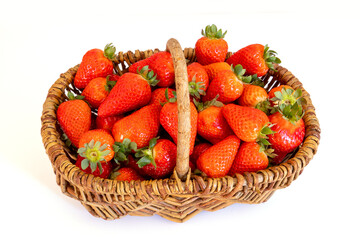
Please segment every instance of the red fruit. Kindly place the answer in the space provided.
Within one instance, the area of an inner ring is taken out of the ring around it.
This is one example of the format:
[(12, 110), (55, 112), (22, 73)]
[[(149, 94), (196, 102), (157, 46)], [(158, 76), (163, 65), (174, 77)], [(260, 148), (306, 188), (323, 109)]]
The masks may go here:
[[(178, 122), (178, 113), (177, 102), (174, 103), (168, 102), (162, 107), (160, 114), (160, 123), (176, 144), (177, 144)], [(191, 101), (190, 103), (190, 107), (191, 127), (190, 150), (190, 155), (191, 155), (194, 147), (196, 135), (197, 133), (197, 126), (198, 114), (197, 110), (195, 106)]]
[(228, 63), (224, 62), (215, 62), (217, 63), (208, 64), (210, 65), (205, 65), (204, 67), (208, 75), (210, 83), (212, 80), (220, 71), (225, 70), (231, 70), (231, 66)]
[(269, 135), (269, 141), (271, 144), (273, 149), (277, 152), (281, 152), (288, 153), (296, 149), (302, 142), (304, 138), (305, 134), (305, 125), (303, 119), (301, 118), (292, 122), (281, 114), (279, 111), (269, 116), (269, 119), (272, 124), (275, 124), (270, 128), (277, 133)]
[(129, 182), (133, 180), (144, 180), (143, 177), (138, 174), (135, 170), (131, 168), (123, 167), (112, 173), (110, 178), (114, 180), (121, 181), (127, 181)]
[(273, 165), (277, 165), (281, 163), (287, 155), (289, 153), (281, 152), (274, 151), (275, 156), (274, 157), (270, 159), (271, 164)]
[(208, 25), (202, 32), (203, 37), (198, 40), (195, 45), (195, 52), (198, 62), (203, 65), (206, 65), (217, 62), (224, 62), (228, 51), (228, 46), (227, 42), (223, 39), (227, 31), (226, 30), (223, 34), (221, 29), (218, 30), (214, 23), (212, 26)]
[(175, 80), (175, 76), (174, 67), (171, 55), (169, 52), (165, 51), (161, 52), (159, 52), (155, 54), (148, 58), (148, 63), (149, 69), (151, 69), (154, 73), (159, 81), (157, 85), (157, 86), (162, 87), (169, 87), (174, 84)]
[(100, 173), (100, 168), (96, 168), (96, 170), (92, 172), (92, 170), (90, 166), (86, 167), (88, 168), (83, 169), (81, 165), (84, 158), (79, 155), (77, 157), (76, 166), (78, 167), (84, 172), (88, 174), (91, 174), (97, 177), (99, 177), (107, 179), (109, 176), (113, 168), (112, 163), (110, 162), (102, 161), (101, 164), (102, 173)]
[(159, 128), (160, 124), (160, 117), (161, 105), (155, 104), (151, 104), (153, 105), (148, 105), (138, 110), (116, 122), (113, 127), (112, 132), (116, 142), (121, 142), (127, 138), (136, 143), (138, 148), (141, 148), (149, 145), (150, 140), (158, 135)]
[(156, 85), (157, 82), (153, 75), (153, 72), (148, 72), (147, 75), (141, 75), (148, 70), (143, 68), (139, 74), (131, 73), (126, 73), (120, 77), (116, 84), (110, 92), (108, 96), (103, 103), (99, 106), (98, 113), (99, 117), (104, 117), (117, 115), (125, 113), (129, 111), (137, 109), (148, 104), (150, 100), (151, 96), (151, 89), (150, 85)]
[(240, 144), (240, 139), (233, 135), (232, 135), (219, 142), (208, 149), (200, 155), (197, 161), (197, 166), (199, 170), (203, 172), (209, 177), (215, 178), (219, 177), (223, 177), (227, 175), (232, 165), (239, 148)]
[(189, 86), (189, 91), (191, 96), (195, 96), (200, 99), (200, 95), (205, 95), (205, 91), (207, 90), (209, 83), (209, 79), (206, 71), (204, 67), (200, 64), (196, 62), (194, 62), (187, 66), (187, 67)]
[(141, 60), (137, 62), (136, 62), (130, 66), (128, 70), (129, 70), (129, 72), (133, 73), (137, 73), (146, 66), (150, 65), (149, 64), (149, 58), (148, 58)]
[(224, 117), (221, 110), (224, 105), (220, 102), (216, 101), (216, 98), (211, 101), (203, 103), (199, 103), (195, 101), (199, 112), (198, 117), (198, 123), (197, 130), (199, 135), (213, 144), (215, 144), (220, 141), (229, 136), (234, 134)]
[(207, 143), (202, 143), (195, 145), (193, 152), (190, 156), (190, 163), (191, 161), (196, 169), (196, 164), (197, 160), (202, 153), (206, 151), (206, 150), (212, 146), (211, 144)]
[(124, 117), (125, 116), (121, 114), (119, 115), (112, 116), (106, 117), (101, 117), (97, 116), (96, 119), (96, 128), (99, 129), (103, 129), (107, 130), (111, 132), (113, 126), (116, 122)]
[(250, 84), (244, 84), (244, 89), (242, 94), (238, 100), (238, 104), (242, 106), (253, 107), (258, 109), (266, 113), (268, 112), (270, 108), (270, 104), (268, 99), (268, 95), (265, 89), (262, 87)]
[(219, 96), (217, 100), (225, 104), (229, 103), (234, 101), (240, 97), (243, 91), (243, 81), (249, 81), (250, 77), (243, 78), (243, 74), (245, 73), (245, 69), (243, 69), (241, 65), (237, 65), (231, 70), (225, 70), (221, 71), (214, 77), (209, 86), (205, 96), (201, 99), (205, 102), (214, 99), (218, 94)]
[(98, 77), (90, 81), (83, 91), (81, 95), (84, 96), (86, 101), (94, 108), (98, 108), (108, 95), (110, 91), (111, 87), (112, 84), (106, 78), (102, 77)]
[(148, 177), (143, 168), (140, 168), (137, 163), (137, 160), (136, 160), (130, 155), (127, 156), (127, 161), (125, 162), (125, 166), (133, 169), (141, 176), (144, 177)]
[(165, 139), (160, 139), (154, 138), (149, 142), (149, 147), (141, 150), (142, 151), (137, 152), (135, 156), (141, 158), (137, 162), (139, 166), (143, 169), (146, 174), (155, 179), (163, 178), (168, 176), (172, 174), (176, 164), (177, 148), (175, 144), (169, 140)]
[(254, 142), (245, 142), (243, 143), (242, 143), (233, 163), (233, 164), (229, 173), (231, 176), (235, 174), (236, 173), (252, 172), (266, 169), (268, 166), (269, 162), (268, 158), (266, 154), (263, 150), (260, 150), (260, 146), (258, 143)]
[(60, 104), (57, 110), (57, 119), (61, 127), (68, 138), (78, 149), (79, 146), (79, 142), (81, 135), (89, 130), (91, 126), (91, 110), (88, 104), (82, 100), (74, 99), (67, 101)]
[(266, 74), (269, 68), (274, 70), (273, 63), (281, 63), (280, 59), (275, 56), (276, 52), (268, 49), (270, 48), (266, 44), (265, 48), (262, 44), (253, 44), (239, 50), (227, 59), (226, 62), (230, 65), (234, 65), (241, 64), (246, 71), (246, 75), (252, 75), (257, 74), (258, 78)]
[[(269, 119), (267, 115), (263, 112), (261, 110), (249, 107), (245, 107), (233, 104), (228, 104), (222, 108), (223, 115), (234, 132), (240, 139), (246, 142), (251, 142), (259, 140), (260, 137), (262, 137), (262, 133), (267, 134), (267, 126)], [(265, 132), (261, 131), (265, 129)]]
[(169, 100), (166, 97), (166, 93), (165, 95), (166, 89), (168, 89), (168, 98), (172, 98), (174, 97), (173, 92), (176, 90), (169, 88), (158, 88), (152, 92), (151, 99), (149, 103), (149, 105), (155, 103), (162, 104), (160, 103), (165, 103)]
[[(113, 146), (114, 142), (115, 143), (114, 139), (108, 130), (100, 129), (94, 129), (96, 130), (91, 130), (84, 133), (79, 140), (79, 152), (82, 157), (84, 157), (93, 162), (104, 161), (111, 161), (114, 155)], [(103, 154), (106, 152), (106, 155)], [(80, 150), (82, 148), (84, 150)]]
[(74, 83), (75, 87), (80, 89), (84, 89), (91, 80), (98, 77), (105, 77), (113, 73), (113, 65), (112, 60), (116, 51), (115, 47), (108, 43), (103, 51), (99, 49), (93, 49), (88, 51), (83, 57), (77, 72), (75, 76)]

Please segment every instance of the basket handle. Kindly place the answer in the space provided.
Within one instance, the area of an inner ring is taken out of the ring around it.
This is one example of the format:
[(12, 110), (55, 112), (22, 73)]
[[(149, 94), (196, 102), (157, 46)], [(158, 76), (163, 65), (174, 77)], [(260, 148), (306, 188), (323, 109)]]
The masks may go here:
[(184, 180), (189, 170), (189, 156), (191, 128), (190, 113), (190, 104), (188, 84), (188, 79), (187, 68), (185, 59), (183, 51), (179, 43), (176, 39), (170, 38), (166, 45), (166, 50), (171, 53), (174, 66), (175, 77), (175, 81), (177, 97), (178, 117), (178, 124), (177, 147), (177, 159), (176, 164), (175, 171), (180, 179)]

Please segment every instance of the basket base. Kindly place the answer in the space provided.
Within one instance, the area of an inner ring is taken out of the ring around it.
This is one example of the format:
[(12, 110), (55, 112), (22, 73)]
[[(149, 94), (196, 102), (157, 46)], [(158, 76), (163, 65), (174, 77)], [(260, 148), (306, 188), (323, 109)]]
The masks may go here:
[(118, 219), (126, 215), (137, 216), (149, 216), (158, 215), (170, 221), (181, 223), (190, 219), (202, 211), (216, 211), (222, 209), (235, 203), (246, 204), (257, 204), (266, 202), (273, 194), (276, 190), (271, 190), (256, 194), (252, 193), (246, 194), (239, 199), (218, 199), (214, 197), (205, 198), (201, 196), (186, 197), (182, 198), (177, 196), (173, 197), (169, 196), (163, 201), (155, 203), (143, 203), (139, 201), (109, 203), (104, 206), (104, 203), (86, 202), (81, 202), (82, 204), (91, 215), (107, 220), (113, 220)]

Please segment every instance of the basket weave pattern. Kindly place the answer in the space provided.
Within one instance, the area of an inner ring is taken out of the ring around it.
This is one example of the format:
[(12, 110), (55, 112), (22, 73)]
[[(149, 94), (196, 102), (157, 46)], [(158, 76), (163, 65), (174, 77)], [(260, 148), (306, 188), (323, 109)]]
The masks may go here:
[[(185, 179), (180, 179), (175, 169), (172, 177), (165, 179), (125, 182), (99, 178), (81, 171), (74, 163), (74, 157), (69, 149), (60, 138), (61, 134), (56, 118), (56, 107), (62, 102), (66, 100), (65, 91), (79, 92), (72, 83), (79, 66), (79, 64), (61, 75), (57, 81), (50, 88), (44, 104), (41, 120), (42, 124), (41, 132), (43, 143), (52, 165), (56, 177), (56, 181), (65, 195), (80, 201), (85, 208), (93, 215), (108, 220), (116, 219), (126, 215), (149, 216), (156, 214), (175, 222), (184, 222), (203, 210), (210, 211), (215, 211), (235, 203), (242, 203), (255, 204), (267, 201), (276, 190), (289, 186), (302, 172), (317, 151), (320, 137), (320, 129), (318, 120), (308, 92), (303, 88), (301, 82), (288, 70), (280, 66), (276, 66), (277, 72), (271, 71), (263, 77), (267, 91), (283, 83), (296, 89), (300, 88), (307, 103), (304, 118), (306, 130), (304, 143), (288, 157), (287, 161), (279, 165), (254, 173), (237, 174), (233, 177), (227, 176), (215, 179), (192, 175), (190, 171), (186, 174)], [(129, 66), (137, 61), (147, 58), (160, 50), (153, 50), (119, 53), (114, 63), (115, 72), (120, 75), (126, 72)], [(196, 61), (195, 51), (191, 48), (185, 48), (183, 52), (186, 60), (190, 63)]]

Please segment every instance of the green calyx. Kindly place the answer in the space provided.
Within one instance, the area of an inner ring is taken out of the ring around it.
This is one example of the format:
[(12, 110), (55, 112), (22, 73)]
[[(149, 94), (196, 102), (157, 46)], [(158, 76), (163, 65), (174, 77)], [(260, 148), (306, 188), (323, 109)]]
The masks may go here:
[(202, 35), (210, 39), (220, 39), (224, 38), (227, 32), (226, 30), (223, 34), (222, 29), (220, 29), (218, 30), (216, 26), (217, 25), (211, 24), (213, 25), (207, 25), (204, 32), (204, 30), (201, 31), (201, 33)]
[[(245, 82), (245, 83), (249, 83), (249, 84), (258, 86), (263, 87), (265, 86), (264, 81), (260, 79), (257, 75), (258, 74), (253, 74), (255, 75), (251, 75), (251, 78), (249, 82)], [(247, 78), (245, 81), (248, 80)]]
[(149, 146), (138, 150), (135, 154), (135, 157), (140, 159), (137, 162), (138, 166), (141, 168), (149, 164), (153, 164), (156, 170), (156, 165), (153, 153), (153, 149), (155, 146), (159, 137), (157, 137), (152, 139), (151, 139), (149, 143)]
[(193, 99), (193, 101), (195, 105), (197, 108), (198, 112), (200, 112), (212, 106), (218, 107), (222, 107), (225, 105), (222, 102), (218, 101), (217, 100), (219, 96), (219, 93), (215, 98), (209, 101), (203, 102), (198, 102), (197, 100)]
[(189, 83), (189, 93), (190, 95), (195, 97), (199, 99), (200, 99), (201, 95), (205, 95), (207, 93), (204, 90), (205, 84), (202, 82), (196, 82), (196, 76), (195, 74), (193, 78)]
[(244, 75), (246, 71), (242, 66), (243, 65), (239, 64), (234, 67), (232, 66), (234, 65), (231, 65), (231, 69), (234, 73), (238, 79), (245, 83), (250, 83), (252, 81), (253, 77), (251, 76), (244, 76)]
[(105, 161), (104, 157), (108, 155), (110, 152), (110, 150), (106, 150), (108, 144), (103, 144), (102, 146), (100, 141), (94, 142), (96, 141), (92, 140), (90, 142), (85, 144), (84, 147), (79, 148), (77, 152), (79, 153), (81, 157), (85, 157), (84, 158), (81, 163), (81, 168), (84, 170), (90, 166), (91, 170), (91, 172), (94, 172), (99, 166), (100, 174), (104, 171), (103, 170), (101, 164), (102, 161)]
[(69, 100), (84, 100), (85, 96), (79, 95), (75, 95), (70, 91), (68, 91), (67, 96)]
[(172, 91), (174, 97), (170, 98), (169, 97), (168, 88), (166, 88), (165, 91), (165, 97), (167, 101), (167, 102), (163, 103), (159, 103), (163, 106), (168, 102), (171, 103), (175, 103), (177, 100), (177, 98), (176, 91)]
[(149, 69), (149, 68), (148, 64), (141, 69), (139, 71), (139, 69), (137, 70), (138, 74), (142, 76), (145, 80), (146, 79), (150, 86), (156, 86), (160, 80), (157, 79), (157, 75), (155, 75), (153, 71)]
[(115, 46), (112, 45), (112, 43), (108, 44), (107, 44), (104, 49), (104, 56), (110, 60), (114, 60), (115, 58), (115, 54), (116, 50)]
[(294, 124), (303, 117), (303, 116), (305, 112), (302, 107), (306, 104), (306, 100), (302, 97), (302, 93), (301, 89), (297, 89), (297, 90), (282, 88), (282, 90), (280, 91), (275, 92), (275, 97), (270, 100), (274, 102), (274, 108), (272, 112), (273, 113), (277, 111), (278, 111), (282, 114), (284, 118), (288, 120), (292, 123)]
[(263, 57), (269, 69), (276, 71), (274, 67), (274, 63), (278, 64), (281, 63), (281, 60), (275, 56), (278, 54), (274, 51), (269, 49), (269, 46), (266, 44), (264, 47), (264, 53)]
[(268, 114), (272, 111), (272, 107), (269, 100), (267, 99), (263, 101), (258, 103), (255, 107), (255, 108), (260, 110), (264, 112), (266, 115), (270, 115)]
[(124, 162), (128, 160), (128, 157), (132, 152), (136, 152), (137, 150), (137, 144), (129, 139), (127, 138), (126, 138), (121, 142), (115, 142), (113, 146), (113, 149), (115, 153), (114, 156), (114, 161), (118, 164), (120, 165), (121, 162)]
[(270, 128), (274, 126), (274, 124), (268, 123), (264, 125), (260, 132), (256, 141), (260, 146), (260, 152), (265, 151), (271, 144), (268, 140), (268, 135), (270, 135), (275, 133), (277, 133)]
[(109, 80), (110, 76), (109, 74), (106, 78), (107, 81), (105, 86), (105, 90), (108, 92), (110, 92), (113, 87), (115, 86), (116, 82), (117, 81), (111, 81)]

